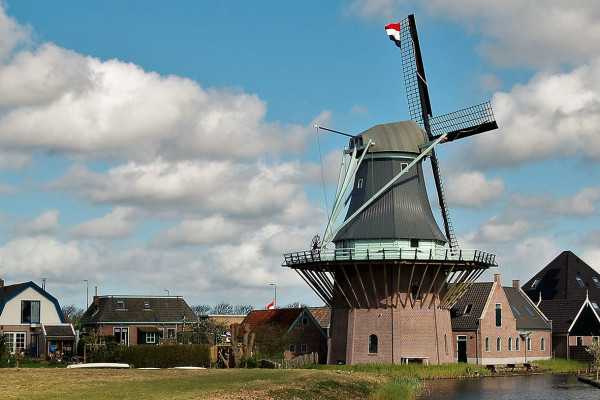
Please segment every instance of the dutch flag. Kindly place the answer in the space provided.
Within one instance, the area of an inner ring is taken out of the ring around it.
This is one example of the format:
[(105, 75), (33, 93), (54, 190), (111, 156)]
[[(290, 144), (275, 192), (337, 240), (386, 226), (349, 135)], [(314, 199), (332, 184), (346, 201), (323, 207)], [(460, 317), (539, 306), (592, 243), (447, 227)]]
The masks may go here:
[(391, 40), (395, 43), (397, 47), (401, 48), (400, 31), (400, 23), (393, 23), (385, 26), (386, 31), (390, 39)]

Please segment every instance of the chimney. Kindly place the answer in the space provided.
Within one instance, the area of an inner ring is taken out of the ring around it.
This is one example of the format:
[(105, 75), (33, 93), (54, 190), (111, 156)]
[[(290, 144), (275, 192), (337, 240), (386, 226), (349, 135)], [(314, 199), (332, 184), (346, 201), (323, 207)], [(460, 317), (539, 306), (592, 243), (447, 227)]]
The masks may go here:
[(520, 288), (520, 280), (512, 280), (512, 284), (513, 288)]
[(494, 274), (494, 282), (499, 283), (497, 284), (501, 284), (500, 274)]

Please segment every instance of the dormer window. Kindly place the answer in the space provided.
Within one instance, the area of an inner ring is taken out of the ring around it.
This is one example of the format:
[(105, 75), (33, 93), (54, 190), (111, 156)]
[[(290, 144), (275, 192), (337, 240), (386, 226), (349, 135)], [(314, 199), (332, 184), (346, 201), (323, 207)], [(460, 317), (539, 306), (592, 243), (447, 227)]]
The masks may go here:
[(125, 304), (123, 300), (117, 300), (116, 304), (116, 308), (119, 309), (125, 309)]
[(578, 283), (580, 287), (585, 287), (585, 285), (581, 277), (579, 276), (576, 277), (577, 283)]
[(472, 310), (473, 304), (467, 304), (464, 311), (463, 315), (470, 315), (470, 314)]
[(536, 278), (532, 284), (531, 286), (532, 288), (536, 288), (540, 282), (541, 280), (540, 278)]
[(144, 304), (144, 309), (150, 309), (150, 305), (149, 301), (145, 301)]
[(595, 284), (599, 289), (600, 287), (600, 280), (596, 277), (592, 277), (593, 280)]
[(359, 189), (363, 187), (363, 179), (359, 179), (357, 182), (357, 188)]

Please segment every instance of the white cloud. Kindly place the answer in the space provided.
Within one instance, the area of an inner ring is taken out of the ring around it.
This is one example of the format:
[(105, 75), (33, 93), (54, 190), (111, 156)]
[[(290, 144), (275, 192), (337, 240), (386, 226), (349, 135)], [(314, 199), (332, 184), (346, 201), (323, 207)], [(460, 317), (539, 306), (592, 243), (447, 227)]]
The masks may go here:
[(525, 85), (515, 85), (510, 92), (497, 92), (492, 99), (495, 117), (499, 125), (499, 130), (478, 136), (469, 141), (469, 147), (456, 147), (458, 154), (454, 157), (476, 168), (489, 168), (505, 166), (514, 166), (546, 159), (580, 156), (594, 160), (600, 159), (600, 143), (597, 139), (598, 129), (600, 123), (600, 56), (587, 63), (567, 73), (552, 74), (545, 72), (538, 73)]
[(502, 218), (495, 217), (481, 226), (481, 233), (484, 240), (494, 242), (510, 242), (518, 240), (526, 236), (530, 230), (529, 222), (520, 220), (509, 222), (506, 221)]
[(580, 258), (585, 262), (591, 267), (595, 269), (596, 271), (600, 272), (600, 248), (596, 242), (596, 247), (590, 248), (582, 252)]
[(350, 111), (350, 114), (353, 115), (366, 115), (370, 114), (370, 110), (366, 107), (356, 104), (355, 104)]
[(238, 238), (243, 231), (243, 227), (235, 222), (228, 220), (219, 215), (215, 215), (203, 219), (195, 220), (184, 220), (176, 227), (166, 230), (151, 241), (157, 246), (164, 247), (193, 244), (208, 244), (226, 241), (228, 242)]
[(468, 172), (457, 175), (452, 175), (444, 182), (449, 203), (452, 205), (477, 208), (483, 208), (498, 199), (503, 193), (505, 189), (504, 182), (499, 178), (487, 179), (483, 173), (479, 172)]
[(3, 1), (0, 5), (0, 61), (6, 60), (17, 46), (21, 44), (28, 43), (31, 33), (30, 27), (20, 25), (14, 18), (8, 16), (1, 9), (5, 6)]
[(45, 236), (15, 239), (0, 248), (0, 267), (3, 277), (9, 278), (26, 276), (32, 279), (44, 277), (59, 280), (71, 280), (75, 277), (85, 276), (86, 272), (94, 271), (94, 267), (98, 265), (98, 255), (96, 250), (88, 247), (82, 246), (75, 242), (63, 243), (53, 238)]
[(57, 232), (59, 228), (58, 217), (60, 214), (60, 210), (46, 210), (40, 215), (28, 221), (20, 222), (16, 224), (14, 228), (16, 232), (26, 235), (53, 234)]
[(70, 236), (76, 238), (88, 238), (111, 239), (129, 237), (132, 233), (136, 225), (136, 218), (132, 216), (134, 210), (129, 207), (116, 207), (113, 211), (103, 217), (94, 219), (80, 223), (70, 228)]
[(564, 215), (587, 216), (596, 214), (596, 207), (595, 203), (599, 203), (600, 199), (600, 185), (593, 187), (584, 187), (577, 193), (571, 196), (557, 197), (551, 193), (547, 193), (526, 197), (518, 193), (510, 196), (509, 201), (510, 206), (523, 210), (532, 210), (537, 212), (546, 214), (551, 213)]

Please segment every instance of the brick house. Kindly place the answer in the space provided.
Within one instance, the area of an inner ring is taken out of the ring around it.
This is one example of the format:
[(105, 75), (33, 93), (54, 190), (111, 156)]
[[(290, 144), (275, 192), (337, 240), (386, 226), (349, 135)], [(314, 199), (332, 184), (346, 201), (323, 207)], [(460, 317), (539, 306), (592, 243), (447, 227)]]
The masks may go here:
[(308, 308), (302, 308), (273, 309), (269, 310), (254, 310), (250, 312), (242, 322), (242, 326), (248, 326), (251, 331), (255, 330), (261, 325), (266, 324), (286, 328), (288, 332), (297, 334), (298, 342), (289, 344), (289, 348), (292, 358), (303, 354), (315, 352), (319, 354), (319, 359), (323, 364), (327, 358), (327, 336)]
[(94, 296), (94, 300), (82, 317), (80, 323), (83, 329), (101, 335), (113, 335), (118, 343), (126, 345), (147, 344), (159, 344), (165, 342), (177, 340), (177, 334), (183, 330), (186, 325), (198, 323), (198, 319), (194, 313), (182, 297), (176, 296), (159, 297), (145, 296), (109, 296)]
[(4, 281), (0, 278), (0, 333), (6, 337), (8, 347), (11, 353), (19, 353), (33, 357), (54, 355), (60, 357), (64, 350), (72, 352), (75, 339), (75, 333), (72, 325), (66, 319), (61, 310), (58, 300), (32, 281), (28, 282), (4, 286)]
[(551, 340), (552, 324), (524, 292), (519, 287), (519, 281), (513, 281), (513, 287), (502, 287), (499, 274), (494, 274), (494, 282), (474, 283), (459, 301), (452, 307), (451, 314), (453, 337), (453, 346), (456, 351), (456, 361), (482, 365), (497, 364), (522, 363), (534, 360), (551, 358)]
[(581, 360), (585, 361), (590, 357), (584, 348), (600, 337), (600, 273), (591, 267), (570, 251), (564, 251), (522, 286), (523, 290), (553, 322), (553, 330), (552, 349), (554, 357)]

